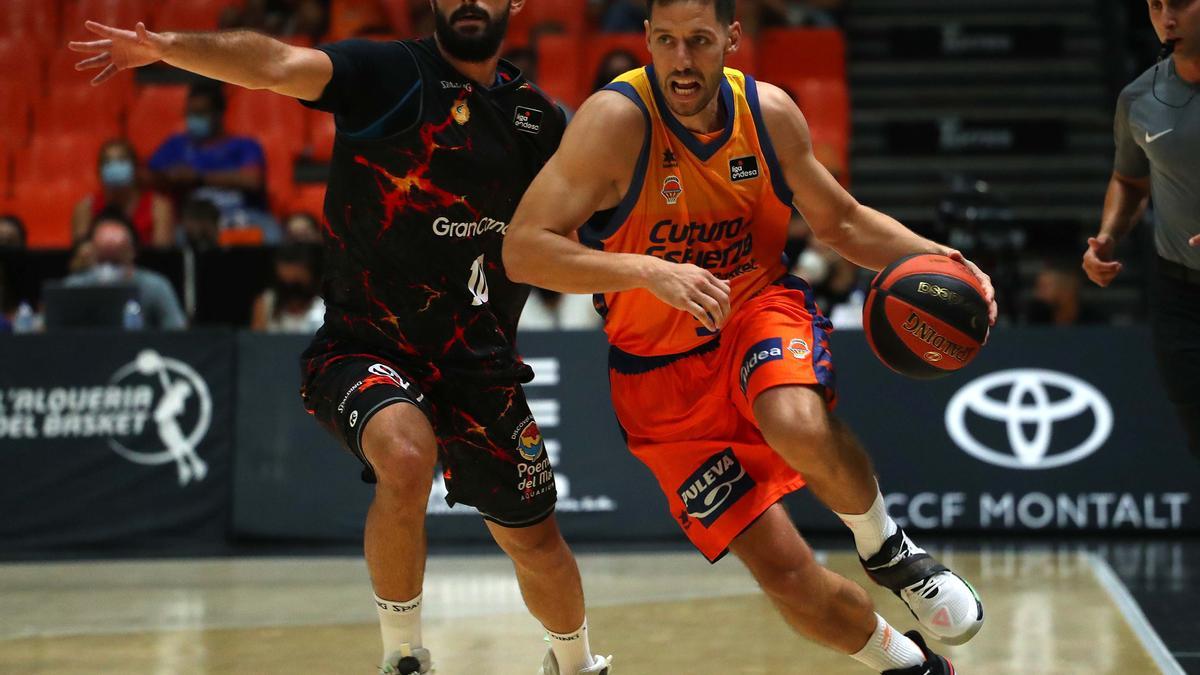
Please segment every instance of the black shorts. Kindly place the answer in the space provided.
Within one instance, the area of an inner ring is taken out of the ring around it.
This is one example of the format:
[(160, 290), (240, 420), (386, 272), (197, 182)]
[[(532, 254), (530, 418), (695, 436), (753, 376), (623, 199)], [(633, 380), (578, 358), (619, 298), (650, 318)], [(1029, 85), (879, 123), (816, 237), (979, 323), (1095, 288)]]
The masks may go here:
[(556, 501), (554, 476), (544, 442), (518, 382), (471, 381), (465, 378), (420, 376), (425, 369), (361, 353), (308, 357), (304, 365), (302, 396), (309, 412), (364, 464), (363, 481), (375, 483), (375, 474), (361, 447), (361, 432), (373, 415), (391, 404), (411, 404), (424, 411), (438, 438), (438, 452), (450, 506), (459, 503), (475, 507), (484, 518), (508, 527), (525, 527), (539, 523), (552, 514)]
[(1183, 425), (1191, 451), (1200, 459), (1200, 285), (1169, 277), (1160, 268), (1151, 279), (1150, 310), (1154, 350), (1160, 373), (1169, 399), (1175, 407), (1177, 414)]

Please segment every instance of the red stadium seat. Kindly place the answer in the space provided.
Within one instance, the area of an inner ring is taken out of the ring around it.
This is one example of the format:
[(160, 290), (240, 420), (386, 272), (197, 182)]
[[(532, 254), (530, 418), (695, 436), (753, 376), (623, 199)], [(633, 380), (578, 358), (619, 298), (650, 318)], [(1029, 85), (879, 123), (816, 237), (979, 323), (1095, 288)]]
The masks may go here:
[(333, 145), (336, 134), (336, 125), (333, 115), (319, 111), (310, 111), (309, 119), (310, 133), (308, 139), (309, 157), (315, 161), (322, 162), (330, 161), (333, 151)]
[(187, 97), (187, 87), (175, 85), (156, 85), (143, 88), (139, 93), (128, 115), (127, 134), (143, 161), (147, 160), (168, 137), (184, 130), (185, 109)]
[(64, 133), (34, 136), (27, 149), (17, 153), (16, 178), (19, 196), (23, 185), (31, 183), (53, 183), (69, 181), (75, 184), (81, 195), (89, 193), (97, 187), (96, 158), (100, 147), (106, 139), (98, 135), (90, 133)]
[(123, 135), (121, 122), (124, 114), (124, 99), (117, 90), (83, 84), (70, 87), (65, 86), (53, 88), (49, 94), (34, 110), (34, 129), (37, 134), (73, 133), (87, 133), (107, 139)]
[(392, 30), (402, 38), (412, 37), (414, 33), (411, 21), (411, 9), (409, 5), (409, 0), (381, 0), (382, 9), (388, 20)]
[(40, 83), (44, 76), (41, 46), (27, 35), (0, 36), (0, 81), (13, 82), (17, 83), (31, 92), (40, 89)]
[(849, 93), (844, 81), (824, 79), (804, 79), (791, 82), (783, 82), (778, 84), (793, 95), (805, 116), (811, 133), (814, 153), (819, 161), (824, 165), (845, 185), (849, 185), (849, 149), (851, 130)]
[(614, 51), (627, 51), (640, 61), (641, 65), (646, 65), (650, 63), (650, 55), (646, 46), (646, 37), (642, 34), (602, 34), (595, 36), (589, 41), (582, 66), (577, 76), (580, 80), (580, 85), (586, 95), (591, 93), (591, 89), (601, 65), (607, 56)]
[(29, 248), (68, 248), (71, 244), (71, 218), (76, 202), (88, 193), (87, 189), (68, 179), (50, 182), (26, 182), (19, 185), (16, 194), (10, 203), (12, 211), (25, 222)]
[(10, 150), (5, 147), (0, 147), (0, 201), (11, 199), (12, 193), (11, 177), (12, 165), (12, 155)]
[(538, 75), (536, 84), (553, 97), (563, 101), (574, 108), (583, 98), (584, 90), (579, 76), (583, 55), (582, 45), (576, 37), (565, 35), (544, 35), (538, 41)]
[(200, 31), (217, 29), (221, 15), (232, 3), (227, 0), (165, 0), (158, 8), (153, 20), (152, 30), (173, 30)]
[(59, 3), (51, 0), (4, 0), (3, 8), (0, 12), (0, 36), (12, 36), (21, 35), (30, 37), (36, 41), (44, 48), (60, 46), (59, 33)]
[(287, 203), (284, 216), (299, 212), (306, 212), (316, 217), (319, 221), (324, 222), (324, 207), (326, 188), (326, 184), (304, 184), (297, 185), (290, 201)]
[(90, 20), (123, 29), (132, 29), (138, 21), (150, 22), (150, 13), (153, 3), (143, 0), (69, 0), (64, 3), (62, 35), (68, 40), (89, 39), (97, 38), (84, 27), (84, 22)]
[(391, 19), (385, 11), (379, 0), (332, 0), (329, 9), (329, 24), (328, 39), (332, 41), (341, 40), (356, 36), (364, 29), (374, 28), (391, 25)]
[[(45, 79), (45, 86), (37, 89), (45, 94), (51, 93), (53, 89), (60, 87), (91, 87), (90, 82), (100, 71), (95, 69), (83, 71), (75, 71), (75, 64), (88, 56), (63, 49), (51, 51), (48, 60)], [(134, 71), (130, 70), (116, 74), (101, 86), (93, 89), (97, 91), (97, 96), (111, 96), (121, 100), (121, 108), (127, 108), (132, 103), (136, 91)]]
[(759, 74), (762, 80), (773, 83), (780, 81), (794, 81), (800, 78), (832, 79), (846, 81), (846, 46), (844, 33), (836, 29), (770, 29), (762, 32), (758, 39)]
[(0, 145), (10, 149), (22, 147), (26, 144), (29, 138), (31, 125), (30, 104), (30, 91), (20, 83), (0, 81)]
[(526, 3), (523, 10), (519, 14), (510, 17), (508, 36), (505, 45), (505, 50), (530, 46), (548, 35), (567, 34), (581, 42), (585, 40), (589, 31), (587, 23), (587, 0), (533, 0)]
[(299, 153), (307, 139), (305, 109), (293, 99), (264, 90), (260, 91), (237, 88), (229, 88), (229, 103), (225, 121), (226, 129), (231, 133), (261, 139), (267, 136), (275, 137), (276, 142), (282, 140), (290, 143), (291, 152)]
[(726, 66), (740, 71), (757, 78), (757, 47), (755, 41), (747, 37), (743, 37), (736, 52), (732, 55), (726, 57)]

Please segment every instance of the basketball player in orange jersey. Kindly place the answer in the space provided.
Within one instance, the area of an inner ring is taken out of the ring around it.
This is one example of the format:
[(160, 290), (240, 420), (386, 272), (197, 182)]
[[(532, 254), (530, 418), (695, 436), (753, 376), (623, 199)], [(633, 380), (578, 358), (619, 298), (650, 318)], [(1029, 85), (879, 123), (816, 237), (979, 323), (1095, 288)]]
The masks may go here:
[(882, 672), (919, 675), (954, 672), (948, 661), (929, 650), (917, 630), (902, 636), (877, 615), (864, 589), (818, 565), (778, 500), (805, 484), (849, 526), (869, 577), (899, 595), (927, 631), (944, 642), (959, 644), (971, 638), (983, 624), (982, 603), (969, 585), (914, 544), (888, 515), (868, 457), (843, 423), (828, 414), (835, 397), (827, 334), (832, 328), (814, 305), (806, 282), (787, 275), (782, 253), (792, 206), (800, 210), (816, 235), (860, 266), (877, 270), (910, 253), (946, 254), (967, 266), (983, 284), (993, 322), (996, 308), (989, 278), (955, 251), (919, 237), (893, 219), (859, 204), (814, 159), (805, 118), (784, 92), (723, 66), (742, 38), (732, 0), (650, 0), (646, 28), (653, 66), (625, 74), (582, 105), (559, 150), (531, 185), (513, 219), (503, 249), (507, 272), (514, 280), (568, 293), (595, 293), (609, 339), (612, 398), (631, 451), (656, 475), (674, 515), (693, 544), (712, 562), (731, 550), (742, 560), (794, 630)]

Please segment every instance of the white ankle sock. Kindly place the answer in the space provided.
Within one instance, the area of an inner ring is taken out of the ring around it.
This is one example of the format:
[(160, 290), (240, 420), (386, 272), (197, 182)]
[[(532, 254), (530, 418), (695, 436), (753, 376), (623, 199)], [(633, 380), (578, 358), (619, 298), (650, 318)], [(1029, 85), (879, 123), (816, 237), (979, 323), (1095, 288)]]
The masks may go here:
[(397, 601), (387, 600), (376, 595), (375, 599), (383, 643), (383, 652), (385, 660), (399, 652), (404, 643), (413, 648), (422, 646), (420, 615), (422, 595), (420, 594), (408, 601)]
[(586, 617), (583, 624), (577, 631), (565, 634), (559, 634), (549, 631), (552, 653), (553, 651), (561, 675), (576, 675), (581, 670), (590, 667), (593, 663), (587, 631)]
[(898, 526), (889, 515), (882, 495), (879, 491), (877, 485), (877, 494), (873, 503), (866, 513), (857, 515), (849, 514), (835, 513), (852, 532), (857, 550), (860, 557), (865, 560), (879, 552), (885, 540), (897, 532)]
[(877, 623), (876, 629), (863, 648), (850, 657), (879, 673), (894, 669), (903, 669), (924, 664), (927, 659), (919, 647), (910, 639), (892, 627), (880, 616), (876, 613)]

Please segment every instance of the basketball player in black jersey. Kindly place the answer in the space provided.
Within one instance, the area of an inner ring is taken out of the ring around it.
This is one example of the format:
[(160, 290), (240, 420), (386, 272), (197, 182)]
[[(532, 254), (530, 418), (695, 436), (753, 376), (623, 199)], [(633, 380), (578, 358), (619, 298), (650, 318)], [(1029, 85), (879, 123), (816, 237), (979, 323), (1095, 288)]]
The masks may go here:
[(363, 462), (363, 479), (377, 486), (366, 524), (365, 553), (374, 588), (384, 644), (383, 673), (425, 673), (431, 669), (429, 651), (422, 647), (419, 616), (425, 556), (424, 516), (436, 461), (441, 461), (449, 502), (473, 505), (484, 517), (496, 541), (513, 559), (525, 603), (551, 634), (544, 674), (608, 673), (608, 659), (589, 654), (580, 574), (554, 520), (555, 488), (544, 444), (520, 386), (533, 376), (513, 348), (517, 321), (529, 288), (510, 282), (501, 266), (501, 244), (510, 218), (528, 185), (558, 146), (565, 124), (563, 112), (514, 68), (497, 57), (510, 14), (521, 10), (525, 0), (432, 0), (438, 26), (434, 38), (390, 42), (346, 41), (312, 49), (294, 47), (253, 32), (153, 33), (140, 23), (132, 31), (87, 23), (100, 40), (70, 44), (72, 50), (92, 54), (77, 69), (101, 68), (93, 83), (100, 84), (118, 71), (161, 61), (194, 73), (252, 89), (267, 89), (336, 115), (337, 131), (325, 208), (325, 324), (303, 356), (305, 406)]

